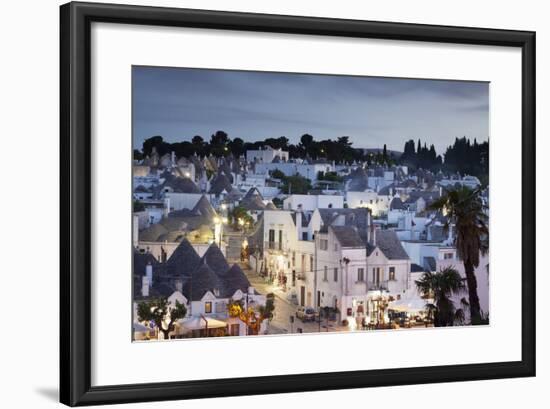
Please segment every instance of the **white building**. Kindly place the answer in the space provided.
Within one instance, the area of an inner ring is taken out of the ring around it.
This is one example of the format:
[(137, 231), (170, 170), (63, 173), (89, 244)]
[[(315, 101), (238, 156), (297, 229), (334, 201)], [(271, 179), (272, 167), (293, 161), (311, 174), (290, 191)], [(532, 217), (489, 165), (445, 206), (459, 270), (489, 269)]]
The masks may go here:
[(259, 163), (255, 165), (255, 172), (258, 174), (268, 174), (277, 169), (287, 176), (291, 176), (300, 175), (312, 181), (313, 183), (317, 181), (317, 176), (319, 172), (331, 172), (334, 170), (334, 166), (330, 163), (316, 163), (312, 164), (292, 162), (281, 162), (277, 163)]
[(373, 216), (381, 216), (387, 214), (392, 197), (388, 195), (382, 195), (370, 189), (363, 192), (350, 191), (346, 192), (346, 202), (349, 208), (369, 208), (371, 211)]
[[(427, 271), (437, 272), (447, 267), (452, 267), (457, 270), (462, 277), (465, 277), (465, 271), (463, 262), (458, 257), (456, 248), (447, 244), (428, 241), (406, 240), (402, 242), (403, 247), (411, 259), (413, 263), (420, 265)], [(489, 263), (489, 259), (488, 255), (480, 255), (480, 261), (479, 265), (475, 270), (478, 288), (478, 294), (480, 301), (481, 310), (485, 313), (489, 313), (489, 273), (488, 269)], [(466, 290), (463, 294), (452, 297), (456, 307), (460, 309), (460, 300), (463, 296), (468, 300), (468, 293)]]
[(283, 208), (286, 210), (295, 210), (312, 211), (318, 208), (344, 208), (344, 199), (342, 195), (314, 195), (292, 194), (283, 200)]
[(380, 297), (399, 299), (410, 286), (410, 276), (411, 262), (393, 231), (370, 230), (367, 245), (357, 228), (350, 226), (330, 226), (325, 233), (321, 232), (317, 235), (317, 294), (318, 306), (338, 307), (342, 318), (354, 323), (361, 321), (377, 323), (387, 319), (380, 314), (385, 313), (379, 308)]
[(267, 145), (264, 149), (256, 150), (248, 150), (246, 153), (246, 159), (248, 163), (252, 162), (261, 163), (271, 163), (274, 159), (279, 158), (277, 159), (283, 162), (287, 162), (289, 159), (289, 155), (288, 151), (284, 151), (281, 149), (274, 149)]

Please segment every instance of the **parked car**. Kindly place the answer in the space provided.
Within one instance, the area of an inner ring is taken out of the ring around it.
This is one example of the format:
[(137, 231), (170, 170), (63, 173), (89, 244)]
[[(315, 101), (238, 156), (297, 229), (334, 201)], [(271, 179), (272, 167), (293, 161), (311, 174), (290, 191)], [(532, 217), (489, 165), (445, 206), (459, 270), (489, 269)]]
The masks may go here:
[(317, 312), (311, 307), (299, 307), (296, 312), (296, 317), (304, 322), (309, 321), (315, 321), (317, 316), (318, 316)]

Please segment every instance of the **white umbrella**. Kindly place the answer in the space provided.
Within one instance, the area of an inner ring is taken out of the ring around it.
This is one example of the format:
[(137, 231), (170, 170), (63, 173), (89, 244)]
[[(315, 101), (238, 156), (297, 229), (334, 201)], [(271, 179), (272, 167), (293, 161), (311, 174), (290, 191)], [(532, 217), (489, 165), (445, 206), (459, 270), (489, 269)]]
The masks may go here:
[(391, 302), (388, 305), (388, 309), (401, 312), (415, 312), (424, 311), (426, 308), (426, 300), (419, 298), (410, 298), (408, 299), (403, 299)]
[(135, 322), (133, 324), (133, 329), (135, 333), (147, 333), (152, 330), (148, 327), (139, 323)]
[(182, 326), (184, 329), (191, 330), (206, 329), (208, 322), (208, 329), (217, 328), (223, 328), (227, 326), (227, 323), (213, 318), (205, 317), (207, 318), (199, 317), (190, 317), (192, 318), (183, 319), (178, 321), (178, 324)]

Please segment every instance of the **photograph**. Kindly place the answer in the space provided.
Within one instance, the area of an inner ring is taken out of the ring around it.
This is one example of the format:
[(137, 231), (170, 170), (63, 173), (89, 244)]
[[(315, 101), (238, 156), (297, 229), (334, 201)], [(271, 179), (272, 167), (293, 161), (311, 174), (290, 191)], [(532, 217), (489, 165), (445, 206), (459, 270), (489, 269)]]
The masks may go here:
[(133, 65), (131, 69), (132, 93), (132, 150), (132, 237), (132, 341), (149, 341), (236, 336), (299, 335), (357, 331), (444, 330), (443, 327), (490, 325), (489, 294), (489, 138), (490, 82), (428, 78), (400, 78)]

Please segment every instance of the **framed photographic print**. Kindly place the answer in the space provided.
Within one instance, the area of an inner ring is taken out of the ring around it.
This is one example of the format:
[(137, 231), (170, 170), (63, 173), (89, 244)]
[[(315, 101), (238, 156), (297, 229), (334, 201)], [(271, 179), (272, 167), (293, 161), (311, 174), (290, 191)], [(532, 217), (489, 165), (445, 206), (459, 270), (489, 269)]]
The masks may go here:
[(61, 371), (61, 402), (70, 406), (531, 376), (535, 374), (535, 36), (533, 32), (71, 2), (61, 7)]

